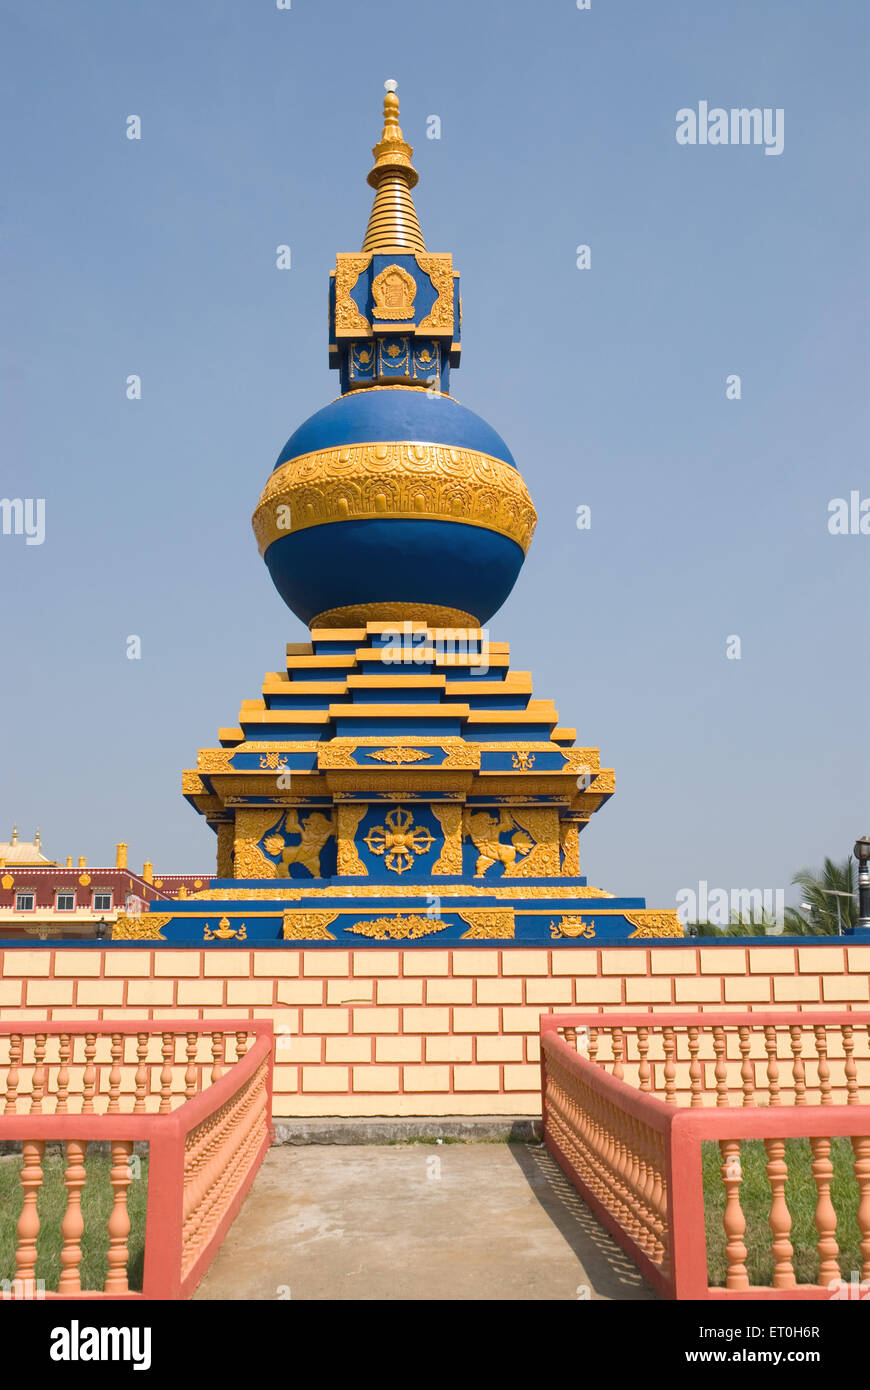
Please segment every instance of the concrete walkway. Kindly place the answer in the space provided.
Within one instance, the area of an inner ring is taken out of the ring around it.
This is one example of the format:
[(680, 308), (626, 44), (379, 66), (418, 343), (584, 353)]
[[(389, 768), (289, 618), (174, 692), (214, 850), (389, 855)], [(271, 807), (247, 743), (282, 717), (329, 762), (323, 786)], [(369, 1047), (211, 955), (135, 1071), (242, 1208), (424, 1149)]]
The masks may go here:
[(493, 1143), (417, 1144), (272, 1147), (248, 1197), (195, 1297), (216, 1300), (501, 1300), (654, 1299), (655, 1294), (590, 1213), (544, 1148), (520, 1144)]

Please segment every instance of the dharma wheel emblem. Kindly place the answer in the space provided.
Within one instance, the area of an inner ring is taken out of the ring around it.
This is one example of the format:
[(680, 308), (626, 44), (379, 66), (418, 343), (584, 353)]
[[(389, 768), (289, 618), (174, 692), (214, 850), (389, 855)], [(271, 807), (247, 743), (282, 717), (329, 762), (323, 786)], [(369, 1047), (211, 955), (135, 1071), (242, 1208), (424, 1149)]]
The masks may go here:
[(414, 825), (412, 812), (397, 806), (385, 816), (385, 825), (374, 826), (365, 837), (365, 842), (373, 854), (385, 856), (385, 867), (400, 874), (413, 866), (415, 856), (428, 853), (434, 841), (432, 834), (424, 827)]

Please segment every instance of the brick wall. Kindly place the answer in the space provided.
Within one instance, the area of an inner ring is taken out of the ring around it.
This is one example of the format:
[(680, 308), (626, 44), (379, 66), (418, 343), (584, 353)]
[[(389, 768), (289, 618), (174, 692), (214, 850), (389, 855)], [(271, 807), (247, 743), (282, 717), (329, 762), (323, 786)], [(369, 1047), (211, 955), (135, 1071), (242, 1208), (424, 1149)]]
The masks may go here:
[(659, 1015), (694, 1008), (723, 1011), (863, 1008), (870, 1003), (870, 945), (824, 944), (737, 945), (639, 944), (625, 947), (430, 949), (176, 949), (150, 946), (12, 947), (0, 952), (0, 1025), (24, 1019), (270, 1017), (276, 1030), (274, 1114), (280, 1116), (527, 1114), (539, 1111), (538, 1028), (540, 1013), (577, 1008), (629, 1012), (650, 1007)]

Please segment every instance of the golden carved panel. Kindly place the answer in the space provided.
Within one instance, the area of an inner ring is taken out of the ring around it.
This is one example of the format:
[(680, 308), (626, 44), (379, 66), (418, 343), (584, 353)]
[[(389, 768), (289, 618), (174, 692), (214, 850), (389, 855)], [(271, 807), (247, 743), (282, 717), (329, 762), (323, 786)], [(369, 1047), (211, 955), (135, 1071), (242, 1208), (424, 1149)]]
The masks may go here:
[(462, 829), (463, 807), (458, 804), (446, 804), (432, 803), (431, 809), (442, 829), (444, 841), (441, 853), (432, 868), (433, 874), (458, 875), (462, 874)]
[(368, 804), (342, 803), (337, 806), (338, 833), (337, 844), (337, 871), (340, 876), (368, 876), (368, 868), (358, 854), (355, 844), (356, 831), (368, 808)]
[(451, 520), (482, 527), (512, 538), (526, 553), (538, 518), (520, 472), (503, 461), (474, 450), (427, 443), (383, 442), (347, 445), (313, 452), (286, 461), (270, 475), (252, 519), (261, 554), (278, 538), (310, 527), (348, 519), (395, 517)]
[(373, 318), (380, 321), (386, 320), (406, 322), (414, 318), (414, 301), (417, 291), (416, 282), (409, 272), (400, 266), (394, 264), (387, 267), (372, 280)]
[(685, 933), (675, 910), (655, 910), (650, 909), (624, 913), (625, 919), (637, 929), (630, 933), (630, 939), (647, 938), (682, 938)]
[(430, 331), (434, 336), (452, 334), (454, 330), (453, 285), (454, 279), (451, 253), (417, 253), (416, 260), (418, 265), (429, 277), (436, 292), (437, 297), (429, 314), (417, 325), (416, 332), (420, 334)]
[(463, 933), (462, 939), (513, 939), (515, 935), (515, 926), (513, 908), (490, 908), (480, 909), (466, 908), (458, 910), (458, 914), (469, 926), (469, 930)]
[(450, 924), (440, 919), (421, 914), (403, 916), (401, 913), (392, 918), (380, 918), (373, 922), (361, 921), (344, 930), (373, 939), (388, 939), (395, 940), (418, 939), (447, 929)]
[(324, 910), (302, 911), (290, 909), (283, 913), (283, 940), (337, 940), (336, 936), (327, 929), (339, 915), (339, 910)]
[(172, 918), (172, 914), (161, 915), (148, 913), (137, 916), (120, 913), (112, 925), (111, 940), (166, 940), (162, 933), (162, 929)]
[(372, 256), (362, 253), (338, 253), (335, 274), (335, 330), (337, 338), (358, 335), (371, 336), (371, 326), (351, 298), (351, 292), (362, 272), (367, 269)]
[(530, 835), (534, 841), (533, 847), (524, 857), (505, 867), (505, 876), (518, 877), (558, 877), (560, 873), (559, 853), (558, 808), (527, 809), (517, 807), (511, 813), (516, 824)]
[(564, 876), (577, 877), (580, 873), (579, 842), (579, 827), (576, 821), (562, 819), (559, 824), (560, 846), (562, 857), (561, 872)]

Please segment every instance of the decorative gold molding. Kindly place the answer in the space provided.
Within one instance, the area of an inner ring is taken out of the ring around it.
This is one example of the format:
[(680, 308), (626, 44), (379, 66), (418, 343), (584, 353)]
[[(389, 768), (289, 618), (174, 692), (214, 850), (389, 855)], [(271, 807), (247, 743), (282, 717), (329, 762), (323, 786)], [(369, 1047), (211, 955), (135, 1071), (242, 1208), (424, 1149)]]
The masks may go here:
[(197, 762), (197, 772), (204, 773), (235, 771), (230, 765), (230, 761), (238, 749), (202, 749), (198, 751)]
[(301, 911), (291, 909), (283, 912), (283, 940), (337, 940), (336, 936), (327, 929), (340, 913), (336, 911), (325, 910)]
[(644, 909), (633, 912), (624, 912), (624, 918), (637, 929), (630, 933), (629, 939), (648, 938), (683, 938), (685, 934), (677, 914), (676, 910), (663, 910)]
[[(423, 442), (396, 441), (347, 445), (316, 451), (285, 461), (270, 475), (252, 519), (261, 555), (275, 540), (310, 527), (351, 519), (381, 518), (444, 520), (478, 526), (513, 539), (526, 553), (538, 518), (521, 473), (504, 461), (478, 451)], [(423, 621), (442, 622), (426, 613)], [(457, 625), (451, 617), (445, 625)]]
[(512, 908), (488, 908), (486, 909), (458, 909), (457, 913), (469, 926), (469, 930), (464, 932), (461, 939), (514, 939), (515, 933), (514, 914)]
[(182, 795), (193, 795), (204, 794), (206, 790), (201, 778), (196, 772), (189, 770), (185, 770), (182, 774)]
[(144, 914), (137, 916), (119, 914), (112, 925), (111, 940), (166, 940), (161, 930), (172, 918), (172, 914)]
[(391, 939), (395, 940), (416, 939), (447, 929), (450, 924), (438, 918), (429, 917), (424, 914), (402, 916), (401, 912), (394, 918), (380, 918), (372, 922), (359, 922), (342, 930), (374, 939)]

